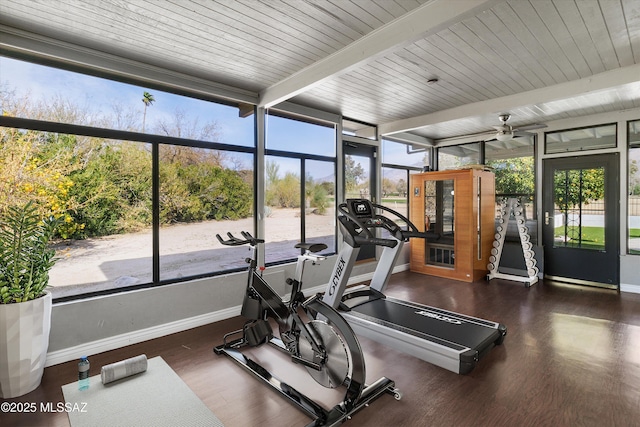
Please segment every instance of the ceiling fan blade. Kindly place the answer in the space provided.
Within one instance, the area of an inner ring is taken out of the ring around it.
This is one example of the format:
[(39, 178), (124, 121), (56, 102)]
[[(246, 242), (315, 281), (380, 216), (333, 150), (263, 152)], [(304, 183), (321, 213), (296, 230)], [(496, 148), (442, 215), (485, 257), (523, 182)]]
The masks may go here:
[(497, 132), (494, 138), (502, 142), (511, 140), (514, 136), (514, 132), (510, 130), (511, 131)]

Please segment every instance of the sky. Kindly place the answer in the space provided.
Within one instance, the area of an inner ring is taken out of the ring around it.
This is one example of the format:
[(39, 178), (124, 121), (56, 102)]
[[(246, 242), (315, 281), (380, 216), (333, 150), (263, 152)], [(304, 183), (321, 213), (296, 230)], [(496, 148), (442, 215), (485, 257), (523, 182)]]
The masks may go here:
[[(8, 58), (0, 56), (0, 83), (2, 90), (15, 90), (17, 96), (28, 96), (31, 102), (48, 102), (56, 98), (64, 99), (91, 112), (91, 118), (110, 117), (114, 114), (114, 105), (129, 113), (139, 122), (138, 129), (142, 129), (142, 118), (144, 114), (143, 92), (150, 92), (156, 101), (147, 108), (145, 129), (152, 129), (158, 121), (171, 121), (178, 110), (183, 111), (188, 120), (201, 126), (215, 121), (217, 133), (217, 142), (248, 147), (254, 146), (254, 117), (243, 118), (239, 117), (237, 108), (196, 99), (135, 85), (123, 83)], [(267, 116), (266, 123), (267, 148), (309, 154), (316, 154), (332, 157), (336, 155), (335, 144), (335, 129), (275, 116)], [(422, 159), (422, 154), (414, 155), (409, 159), (402, 144), (389, 144), (383, 152), (383, 161), (396, 164), (412, 164)], [(329, 176), (326, 165), (318, 162), (308, 162), (308, 173), (317, 178)], [(280, 174), (288, 172), (299, 173), (299, 162), (279, 158)]]
[(0, 57), (0, 82), (6, 87), (16, 90), (18, 95), (27, 95), (35, 101), (47, 101), (59, 96), (81, 106), (86, 107), (96, 114), (108, 115), (112, 113), (112, 104), (139, 113), (141, 127), (144, 106), (142, 99), (144, 91), (150, 92), (155, 98), (153, 105), (148, 108), (146, 122), (147, 130), (156, 121), (172, 117), (177, 109), (185, 111), (191, 120), (196, 120), (201, 125), (215, 120), (221, 138), (217, 142), (248, 146), (252, 146), (254, 137), (252, 118), (240, 118), (236, 108), (195, 99), (134, 85), (114, 81), (16, 60)]

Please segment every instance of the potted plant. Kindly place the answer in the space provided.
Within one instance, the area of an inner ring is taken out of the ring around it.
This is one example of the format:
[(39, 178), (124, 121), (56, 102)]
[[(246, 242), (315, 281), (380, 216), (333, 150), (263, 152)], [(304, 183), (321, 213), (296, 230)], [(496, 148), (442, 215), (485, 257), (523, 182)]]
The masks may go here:
[(29, 202), (21, 206), (11, 206), (0, 216), (0, 398), (16, 397), (30, 392), (39, 386), (42, 378), (48, 348), (51, 319), (52, 295), (45, 289), (48, 285), (49, 273), (55, 261), (54, 257), (55, 253), (48, 245), (54, 234), (57, 222), (54, 218), (42, 219), (34, 202)]

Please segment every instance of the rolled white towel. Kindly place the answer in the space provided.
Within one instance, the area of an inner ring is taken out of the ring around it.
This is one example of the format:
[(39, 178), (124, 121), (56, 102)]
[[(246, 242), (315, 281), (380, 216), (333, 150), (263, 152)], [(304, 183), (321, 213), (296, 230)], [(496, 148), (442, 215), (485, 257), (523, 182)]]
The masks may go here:
[(140, 373), (147, 370), (147, 358), (145, 354), (134, 357), (118, 362), (112, 364), (106, 365), (101, 368), (101, 379), (103, 384), (107, 384), (114, 381)]

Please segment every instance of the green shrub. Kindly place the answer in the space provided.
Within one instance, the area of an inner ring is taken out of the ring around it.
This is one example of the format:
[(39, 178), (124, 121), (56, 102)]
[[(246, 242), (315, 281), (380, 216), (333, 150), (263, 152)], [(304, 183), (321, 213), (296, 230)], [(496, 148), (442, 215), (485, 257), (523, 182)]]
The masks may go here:
[(329, 201), (327, 196), (327, 192), (325, 187), (321, 185), (311, 185), (309, 192), (309, 199), (310, 207), (317, 209), (317, 213), (321, 214), (325, 213), (328, 206)]
[(284, 177), (273, 182), (268, 186), (266, 194), (266, 201), (268, 205), (283, 208), (296, 208), (300, 207), (300, 181), (298, 176), (291, 172), (287, 172)]

